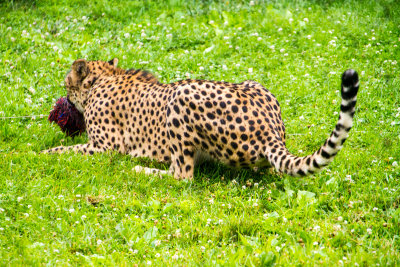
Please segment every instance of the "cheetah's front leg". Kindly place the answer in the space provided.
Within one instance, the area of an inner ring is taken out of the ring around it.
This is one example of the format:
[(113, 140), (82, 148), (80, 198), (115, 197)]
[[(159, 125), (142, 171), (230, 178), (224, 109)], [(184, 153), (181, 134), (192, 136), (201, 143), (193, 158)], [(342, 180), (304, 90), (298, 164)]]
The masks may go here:
[(174, 143), (171, 148), (171, 168), (170, 166), (171, 171), (173, 171), (175, 180), (176, 179), (185, 179), (192, 180), (194, 175), (194, 164), (195, 166), (194, 152), (192, 148), (188, 147), (175, 146)]
[(97, 146), (90, 142), (91, 143), (83, 144), (79, 144), (71, 146), (60, 146), (46, 150), (45, 150), (40, 153), (51, 154), (58, 153), (58, 154), (70, 152), (71, 151), (76, 153), (78, 152), (84, 154), (88, 154), (92, 155), (96, 152), (101, 152), (106, 150), (105, 148), (101, 148)]

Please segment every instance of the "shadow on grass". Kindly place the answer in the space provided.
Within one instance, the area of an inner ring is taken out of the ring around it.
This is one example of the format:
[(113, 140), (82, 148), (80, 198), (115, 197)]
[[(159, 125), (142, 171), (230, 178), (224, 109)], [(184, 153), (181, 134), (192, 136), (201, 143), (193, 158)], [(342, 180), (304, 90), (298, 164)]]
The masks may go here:
[[(218, 162), (212, 161), (207, 161), (200, 164), (195, 167), (194, 176), (194, 182), (207, 182), (207, 184), (222, 183), (226, 184), (234, 180), (241, 184), (248, 182), (255, 183), (260, 183), (261, 181), (265, 183), (269, 183), (276, 182), (281, 180), (281, 176), (278, 174), (273, 172), (269, 169), (262, 169), (256, 172), (250, 169), (239, 169), (230, 167)], [(155, 168), (162, 170), (169, 170), (169, 164), (165, 163), (158, 162), (154, 160), (147, 158), (132, 158), (135, 164), (146, 167)]]
[(225, 165), (221, 163), (211, 161), (207, 161), (195, 167), (195, 179), (206, 180), (211, 183), (222, 182), (228, 183), (234, 180), (240, 183), (245, 183), (249, 181), (258, 183), (262, 181), (267, 183), (271, 183), (281, 178), (276, 174), (271, 173), (269, 169), (263, 169), (257, 172), (250, 169), (239, 169), (230, 167)]

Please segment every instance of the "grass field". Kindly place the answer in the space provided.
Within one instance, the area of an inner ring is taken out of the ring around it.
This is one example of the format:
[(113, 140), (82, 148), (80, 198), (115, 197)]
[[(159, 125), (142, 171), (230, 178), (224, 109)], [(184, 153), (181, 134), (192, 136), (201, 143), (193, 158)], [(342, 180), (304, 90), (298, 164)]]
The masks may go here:
[[(29, 265), (227, 265), (267, 266), (272, 265), (307, 265), (394, 266), (400, 264), (400, 25), (400, 5), (398, 1), (257, 1), (127, 1), (35, 0), (0, 2), (0, 266)], [(361, 83), (353, 129), (343, 149), (328, 168), (319, 174), (301, 179), (277, 174), (236, 171), (218, 164), (204, 164), (196, 169), (194, 182), (177, 181), (168, 177), (162, 179), (135, 173), (132, 169), (139, 164), (150, 167), (168, 167), (146, 159), (137, 159), (113, 153), (90, 156), (74, 155), (40, 155), (39, 151), (62, 144), (69, 145), (87, 142), (87, 135), (73, 139), (65, 137), (58, 127), (48, 123), (47, 117), (56, 99), (66, 94), (62, 81), (72, 62), (79, 58), (109, 60), (118, 57), (122, 68), (143, 68), (151, 71), (164, 83), (190, 78), (239, 82), (252, 79), (259, 82), (272, 91), (280, 102), (288, 136), (287, 147), (296, 155), (307, 155), (316, 150), (329, 135), (337, 120), (340, 102), (340, 75), (347, 67), (359, 71)]]

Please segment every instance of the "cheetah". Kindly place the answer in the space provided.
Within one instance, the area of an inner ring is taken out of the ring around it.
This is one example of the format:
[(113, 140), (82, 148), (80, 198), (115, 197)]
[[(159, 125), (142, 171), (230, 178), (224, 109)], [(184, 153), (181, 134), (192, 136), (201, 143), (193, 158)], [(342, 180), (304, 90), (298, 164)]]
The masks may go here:
[(60, 146), (47, 150), (46, 153), (62, 153), (71, 151), (89, 154), (113, 150), (136, 157), (146, 157), (162, 162), (170, 163), (170, 169), (176, 179), (192, 179), (195, 166), (201, 158), (207, 157), (237, 168), (274, 168), (279, 172), (293, 176), (304, 176), (318, 172), (330, 163), (342, 147), (352, 126), (359, 83), (357, 72), (351, 69), (345, 71), (341, 78), (341, 93), (342, 97), (338, 122), (331, 134), (320, 148), (309, 156), (298, 157), (290, 153), (285, 146), (285, 127), (281, 117), (280, 105), (274, 95), (260, 84), (254, 81), (246, 81), (238, 83), (189, 79), (167, 84), (160, 83), (152, 74), (142, 70), (125, 70), (117, 67), (118, 59), (108, 61), (89, 61), (80, 59), (74, 61), (65, 79), (65, 84), (68, 99), (84, 116), (89, 142), (66, 147)]

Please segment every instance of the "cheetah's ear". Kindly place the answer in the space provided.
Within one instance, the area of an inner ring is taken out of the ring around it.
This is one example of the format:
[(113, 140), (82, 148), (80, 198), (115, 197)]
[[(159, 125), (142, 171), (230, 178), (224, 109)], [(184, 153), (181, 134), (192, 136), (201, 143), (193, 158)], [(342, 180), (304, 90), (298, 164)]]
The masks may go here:
[(72, 70), (76, 72), (81, 79), (85, 78), (88, 74), (88, 69), (86, 60), (82, 59), (77, 59), (72, 65)]
[(118, 63), (118, 59), (116, 58), (113, 59), (107, 62), (109, 63), (109, 64), (115, 68), (116, 68)]

